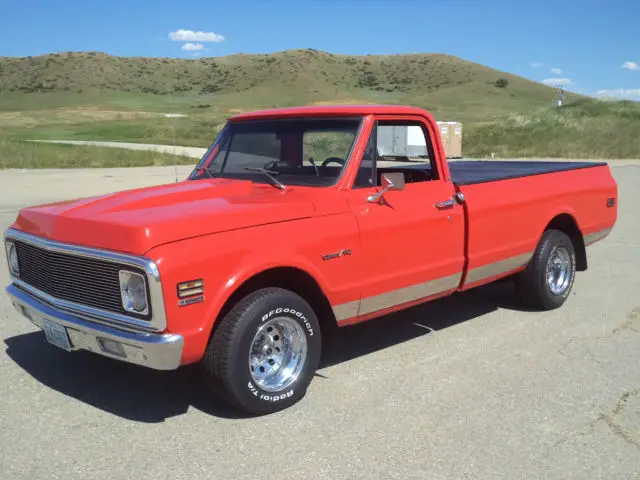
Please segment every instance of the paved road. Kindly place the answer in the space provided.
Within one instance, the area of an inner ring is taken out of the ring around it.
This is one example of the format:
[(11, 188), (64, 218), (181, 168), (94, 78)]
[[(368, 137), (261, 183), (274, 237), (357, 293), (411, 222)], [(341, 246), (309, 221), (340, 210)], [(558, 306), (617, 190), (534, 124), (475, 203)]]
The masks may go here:
[(207, 149), (204, 148), (155, 144), (119, 142), (107, 141), (90, 141), (68, 140), (35, 140), (33, 141), (44, 143), (55, 143), (75, 145), (83, 145), (105, 147), (121, 148), (133, 150), (155, 150), (159, 152), (186, 156), (200, 159)]
[[(613, 167), (620, 186), (620, 224), (607, 240), (590, 248), (588, 272), (579, 275), (574, 294), (562, 310), (541, 314), (519, 310), (507, 285), (492, 286), (345, 330), (326, 351), (324, 364), (304, 401), (287, 411), (258, 419), (236, 418), (234, 412), (211, 400), (200, 386), (194, 369), (162, 374), (81, 353), (68, 354), (45, 343), (42, 334), (11, 311), (6, 296), (0, 295), (0, 337), (4, 343), (0, 356), (0, 480), (73, 479), (224, 479), (229, 478), (448, 479), (640, 479), (640, 230), (640, 164)], [(0, 228), (6, 228), (21, 205), (174, 180), (174, 168), (0, 172)], [(0, 254), (0, 285), (7, 282), (5, 257)]]

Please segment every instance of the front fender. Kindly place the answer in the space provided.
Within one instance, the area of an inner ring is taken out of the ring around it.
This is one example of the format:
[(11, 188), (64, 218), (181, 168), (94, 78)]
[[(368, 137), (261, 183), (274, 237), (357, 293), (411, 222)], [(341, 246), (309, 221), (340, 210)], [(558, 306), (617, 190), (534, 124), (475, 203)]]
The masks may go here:
[[(182, 335), (186, 339), (182, 363), (193, 363), (202, 357), (215, 322), (226, 301), (250, 278), (266, 270), (279, 267), (292, 267), (303, 271), (313, 277), (332, 305), (352, 301), (360, 297), (359, 283), (352, 278), (352, 272), (357, 272), (355, 254), (330, 261), (323, 261), (322, 254), (346, 248), (357, 250), (359, 240), (356, 220), (349, 213), (273, 224), (193, 238), (157, 247), (148, 252), (148, 256), (158, 264), (165, 301), (168, 331)], [(204, 301), (184, 306), (178, 304), (177, 283), (201, 279), (204, 283)]]
[(211, 318), (216, 318), (223, 306), (234, 293), (245, 283), (253, 277), (265, 271), (277, 268), (294, 268), (302, 271), (311, 276), (316, 282), (331, 302), (331, 289), (328, 281), (324, 274), (316, 266), (300, 255), (296, 255), (287, 257), (276, 255), (270, 258), (266, 258), (258, 262), (253, 261), (245, 262), (238, 266), (237, 270), (230, 273), (227, 278), (220, 283), (220, 288), (215, 292), (211, 299), (207, 316)]

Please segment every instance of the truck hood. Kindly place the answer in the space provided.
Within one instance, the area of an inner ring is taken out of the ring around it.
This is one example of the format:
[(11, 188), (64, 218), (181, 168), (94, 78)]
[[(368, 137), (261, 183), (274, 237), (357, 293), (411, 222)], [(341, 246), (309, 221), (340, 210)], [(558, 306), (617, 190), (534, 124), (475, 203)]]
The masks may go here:
[(137, 189), (104, 195), (25, 208), (20, 211), (14, 226), (22, 231), (56, 241), (141, 255), (153, 247), (182, 239), (236, 229), (309, 217), (314, 214), (314, 206), (309, 196), (294, 187), (281, 191), (270, 186), (242, 180), (216, 179), (205, 179)]

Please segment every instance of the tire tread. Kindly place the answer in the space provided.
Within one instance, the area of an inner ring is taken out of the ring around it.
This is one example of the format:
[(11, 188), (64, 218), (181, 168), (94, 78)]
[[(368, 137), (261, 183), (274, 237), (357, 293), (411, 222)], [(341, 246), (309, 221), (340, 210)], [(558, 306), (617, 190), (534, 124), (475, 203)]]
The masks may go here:
[(243, 320), (247, 319), (242, 315), (255, 304), (275, 296), (286, 297), (297, 300), (304, 300), (288, 290), (277, 287), (267, 287), (252, 292), (237, 302), (220, 321), (211, 338), (201, 363), (207, 376), (209, 388), (222, 400), (240, 410), (247, 411), (241, 400), (229, 389), (224, 386), (229, 385), (233, 379), (233, 366), (234, 342), (238, 342), (243, 325)]
[(528, 266), (516, 279), (516, 288), (521, 299), (526, 305), (532, 308), (542, 310), (551, 310), (560, 307), (565, 301), (567, 297), (554, 297), (547, 291), (545, 276), (546, 264), (550, 251), (554, 246), (562, 244), (568, 248), (573, 259), (572, 284), (569, 288), (572, 288), (576, 272), (574, 247), (571, 238), (562, 231), (554, 229), (549, 229), (544, 232), (540, 241)]

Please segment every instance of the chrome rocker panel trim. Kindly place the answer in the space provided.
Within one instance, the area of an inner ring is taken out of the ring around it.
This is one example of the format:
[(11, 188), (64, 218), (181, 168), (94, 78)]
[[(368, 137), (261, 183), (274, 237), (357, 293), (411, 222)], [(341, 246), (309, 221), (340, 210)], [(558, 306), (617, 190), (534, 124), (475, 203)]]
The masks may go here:
[(133, 330), (156, 331), (163, 331), (166, 327), (166, 315), (160, 274), (155, 262), (147, 258), (98, 249), (78, 246), (50, 240), (10, 228), (5, 231), (5, 241), (16, 240), (25, 242), (50, 251), (124, 264), (143, 269), (145, 271), (150, 295), (149, 301), (152, 309), (152, 317), (150, 321), (142, 320), (113, 312), (55, 298), (21, 281), (19, 277), (10, 274), (11, 280), (35, 296), (59, 309), (68, 311), (73, 314), (99, 322)]
[[(372, 297), (368, 297), (333, 306), (333, 313), (338, 323), (387, 308), (414, 301), (457, 288), (459, 284), (462, 272), (448, 277), (439, 278), (419, 284), (407, 286)], [(483, 265), (470, 269), (465, 280), (464, 286), (485, 280), (491, 277), (502, 275), (518, 269), (527, 265), (535, 252), (530, 251), (492, 263)], [(607, 237), (611, 232), (613, 228), (607, 228), (584, 235), (585, 248)]]
[[(371, 297), (366, 297), (355, 301), (333, 306), (333, 312), (338, 323), (353, 318), (380, 311), (384, 309), (423, 299), (442, 293), (456, 290), (460, 285), (463, 273), (460, 271), (455, 274), (425, 282), (404, 287)], [(501, 261), (484, 265), (470, 269), (467, 275), (464, 285), (481, 281), (491, 277), (501, 275), (525, 266), (532, 256), (533, 252), (526, 253), (505, 259)]]
[(589, 246), (602, 240), (608, 236), (612, 232), (612, 228), (606, 228), (601, 230), (593, 232), (584, 236), (584, 242), (585, 246)]
[[(66, 327), (72, 350), (84, 350), (118, 360), (139, 365), (158, 370), (174, 370), (180, 366), (184, 341), (182, 336), (174, 334), (161, 334), (140, 332), (136, 333), (120, 330), (104, 325), (90, 322), (66, 312), (59, 310), (40, 301), (21, 289), (16, 284), (11, 284), (5, 289), (15, 309), (37, 326), (42, 328), (43, 320), (47, 320), (62, 326)], [(100, 338), (119, 342), (122, 346), (126, 356), (115, 355), (104, 350), (98, 340)]]

